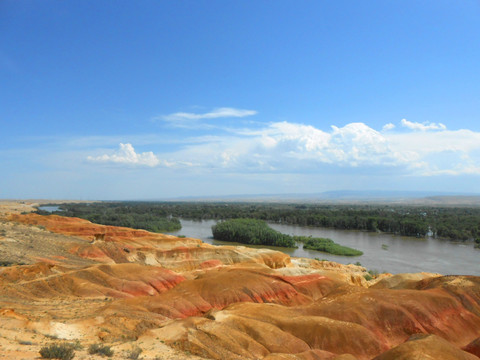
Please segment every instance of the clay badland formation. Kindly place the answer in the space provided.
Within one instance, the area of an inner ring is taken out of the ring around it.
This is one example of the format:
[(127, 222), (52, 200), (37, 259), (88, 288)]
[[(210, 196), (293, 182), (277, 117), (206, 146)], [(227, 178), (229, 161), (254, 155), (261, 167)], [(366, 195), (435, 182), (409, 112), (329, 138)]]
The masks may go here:
[(32, 359), (40, 357), (38, 350), (51, 343), (77, 342), (76, 359), (96, 359), (99, 355), (89, 355), (87, 349), (90, 344), (103, 343), (115, 350), (113, 358), (126, 359), (132, 349), (142, 349), (141, 359), (235, 359), (298, 360), (329, 359), (346, 360), (379, 359), (480, 359), (480, 278), (472, 276), (444, 276), (437, 274), (386, 274), (369, 282), (364, 279), (365, 269), (359, 266), (295, 258), (274, 250), (227, 246), (216, 247), (191, 238), (181, 238), (125, 228), (97, 225), (81, 219), (20, 213), (33, 210), (32, 204), (4, 201), (0, 206), (0, 260), (4, 266), (0, 267), (0, 359)]

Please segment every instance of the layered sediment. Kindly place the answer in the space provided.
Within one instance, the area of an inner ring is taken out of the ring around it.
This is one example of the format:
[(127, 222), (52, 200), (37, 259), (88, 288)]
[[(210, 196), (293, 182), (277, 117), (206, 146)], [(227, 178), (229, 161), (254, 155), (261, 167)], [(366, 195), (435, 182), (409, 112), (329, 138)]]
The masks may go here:
[(113, 348), (117, 359), (126, 358), (130, 348), (142, 348), (142, 359), (335, 359), (339, 360), (432, 358), (437, 359), (478, 359), (480, 355), (480, 278), (473, 276), (445, 276), (429, 273), (386, 275), (369, 281), (365, 280), (366, 270), (359, 266), (295, 258), (274, 250), (231, 246), (213, 246), (192, 238), (182, 238), (133, 229), (93, 224), (83, 219), (17, 213), (19, 208), (25, 211), (25, 203), (14, 207), (3, 206), (0, 217), (0, 256), (6, 266), (0, 268), (0, 358), (35, 358), (41, 347), (54, 342), (79, 342), (85, 348), (77, 350), (77, 358), (90, 358), (85, 349), (91, 344), (101, 342)]

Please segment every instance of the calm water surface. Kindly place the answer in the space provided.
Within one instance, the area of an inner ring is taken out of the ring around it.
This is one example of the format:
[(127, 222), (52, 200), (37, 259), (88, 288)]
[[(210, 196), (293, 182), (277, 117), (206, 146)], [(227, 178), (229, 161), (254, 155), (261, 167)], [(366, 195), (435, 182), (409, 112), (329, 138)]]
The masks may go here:
[(39, 206), (39, 210), (47, 211), (48, 212), (61, 211), (60, 207), (58, 206)]
[[(415, 238), (356, 231), (350, 231), (289, 225), (269, 224), (272, 228), (286, 234), (330, 238), (339, 244), (355, 248), (364, 252), (363, 256), (351, 257), (338, 256), (311, 250), (303, 250), (300, 243), (298, 249), (290, 249), (275, 247), (269, 247), (283, 252), (292, 256), (325, 259), (345, 264), (359, 262), (369, 269), (374, 269), (380, 272), (400, 273), (411, 272), (435, 272), (446, 274), (480, 275), (480, 249), (475, 249), (471, 242), (464, 243), (430, 238)], [(214, 245), (233, 244), (214, 240), (212, 237), (211, 226), (215, 224), (215, 220), (197, 221), (185, 220), (181, 219), (182, 229), (170, 234), (192, 237)]]

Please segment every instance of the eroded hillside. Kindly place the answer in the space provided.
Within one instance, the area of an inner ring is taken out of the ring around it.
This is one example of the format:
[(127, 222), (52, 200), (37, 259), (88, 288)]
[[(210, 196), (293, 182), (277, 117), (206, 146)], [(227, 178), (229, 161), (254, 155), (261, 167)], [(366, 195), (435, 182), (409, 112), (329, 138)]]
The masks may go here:
[(146, 359), (383, 359), (431, 358), (436, 359), (478, 359), (480, 352), (480, 278), (472, 276), (441, 276), (437, 274), (411, 274), (389, 275), (367, 282), (363, 267), (295, 258), (273, 250), (230, 246), (213, 246), (191, 238), (182, 238), (126, 228), (97, 225), (81, 219), (20, 213), (32, 210), (31, 204), (0, 203), (0, 261), (7, 266), (0, 267), (0, 359), (30, 359), (38, 357), (40, 348), (52, 343), (77, 342), (76, 359), (95, 359), (87, 350), (89, 345), (99, 343), (111, 346), (117, 359), (127, 359), (133, 349), (142, 349), (141, 358)]

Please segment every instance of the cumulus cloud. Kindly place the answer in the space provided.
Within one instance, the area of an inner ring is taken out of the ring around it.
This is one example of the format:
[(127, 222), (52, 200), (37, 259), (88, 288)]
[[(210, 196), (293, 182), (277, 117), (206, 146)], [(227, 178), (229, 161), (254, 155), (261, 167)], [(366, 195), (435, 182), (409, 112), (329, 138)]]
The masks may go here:
[(425, 123), (412, 122), (402, 118), (401, 123), (402, 126), (412, 130), (422, 131), (437, 130), (446, 130), (446, 126), (444, 124), (440, 123), (436, 124), (436, 123), (423, 122)]
[(318, 171), (332, 171), (336, 169), (352, 169), (352, 173), (361, 169), (388, 172), (393, 174), (422, 176), (476, 174), (480, 166), (480, 133), (467, 130), (446, 131), (446, 127), (434, 124), (420, 124), (433, 131), (419, 131), (418, 126), (401, 131), (395, 131), (395, 127), (391, 126), (389, 131), (378, 131), (363, 123), (351, 123), (342, 127), (332, 126), (330, 130), (325, 131), (309, 125), (287, 122), (275, 122), (261, 129), (249, 131), (243, 130), (237, 134), (226, 137), (212, 137), (202, 143), (195, 143), (174, 154), (180, 158), (189, 158), (195, 163), (210, 169), (219, 169), (244, 171), (296, 173)]
[[(215, 171), (245, 173), (272, 173), (292, 174), (311, 173), (324, 174), (338, 171), (344, 173), (357, 174), (362, 171), (367, 175), (388, 174), (395, 176), (480, 175), (480, 133), (469, 130), (449, 130), (443, 125), (423, 123), (423, 127), (413, 126), (404, 126), (406, 120), (402, 122), (403, 130), (390, 126), (377, 130), (361, 122), (347, 124), (343, 127), (333, 126), (326, 130), (310, 125), (288, 122), (273, 122), (261, 128), (243, 129), (222, 136), (212, 134), (200, 137), (184, 137), (178, 140), (174, 148), (170, 147), (168, 154), (157, 154), (164, 159), (168, 158), (169, 162), (160, 159), (151, 152), (137, 154), (131, 144), (121, 144), (118, 151), (104, 155), (87, 158), (91, 161), (116, 163), (130, 165), (159, 166), (172, 166), (178, 169), (187, 167), (196, 171)], [(420, 130), (425, 128), (436, 131)]]
[(163, 116), (162, 115), (162, 119), (173, 122), (177, 121), (194, 120), (208, 119), (223, 118), (239, 118), (256, 115), (258, 111), (252, 110), (238, 109), (226, 107), (222, 107), (220, 108), (215, 108), (210, 112), (201, 114), (184, 112), (179, 112)]
[(276, 171), (287, 172), (291, 171), (308, 172), (323, 166), (348, 168), (353, 167), (392, 166), (405, 165), (410, 159), (412, 155), (401, 153), (390, 147), (384, 135), (362, 123), (352, 123), (342, 127), (331, 126), (330, 131), (323, 131), (312, 126), (287, 122), (276, 122), (262, 129), (248, 133), (243, 131), (241, 135), (212, 138), (201, 144), (196, 143), (176, 153), (177, 159), (188, 158), (208, 168), (226, 169), (242, 171)]
[(350, 123), (343, 127), (332, 126), (329, 132), (323, 131), (310, 126), (288, 123), (273, 123), (265, 132), (274, 139), (283, 158), (309, 159), (311, 163), (323, 163), (350, 167), (383, 165), (388, 166), (394, 166), (400, 164), (404, 164), (407, 160), (405, 156), (390, 147), (384, 135), (362, 123)]
[(151, 152), (136, 153), (134, 147), (129, 143), (124, 144), (120, 143), (119, 149), (111, 154), (106, 154), (94, 157), (92, 156), (88, 156), (87, 159), (94, 162), (115, 163), (126, 165), (146, 166), (151, 167), (159, 166), (161, 162), (157, 156)]

